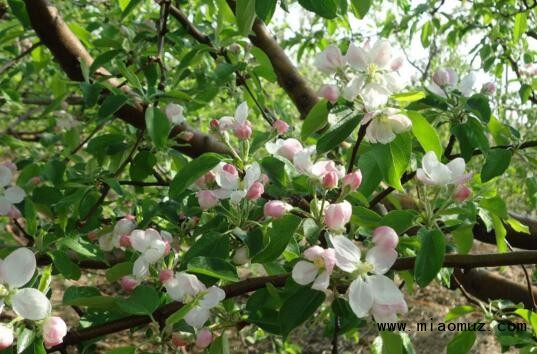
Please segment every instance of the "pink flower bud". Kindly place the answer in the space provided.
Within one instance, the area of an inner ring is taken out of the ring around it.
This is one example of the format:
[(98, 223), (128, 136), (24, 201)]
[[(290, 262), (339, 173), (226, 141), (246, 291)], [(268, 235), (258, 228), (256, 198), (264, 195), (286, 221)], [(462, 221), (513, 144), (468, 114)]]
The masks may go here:
[(302, 145), (298, 140), (293, 138), (290, 138), (285, 140), (282, 144), (282, 146), (278, 149), (277, 153), (291, 161), (293, 161), (295, 154), (303, 150), (304, 149)]
[(267, 217), (271, 217), (275, 219), (281, 218), (285, 213), (292, 209), (292, 207), (288, 204), (282, 201), (278, 200), (274, 200), (267, 202), (264, 206), (264, 215)]
[(53, 316), (46, 319), (43, 325), (43, 336), (44, 344), (47, 349), (53, 347), (62, 343), (64, 338), (67, 333), (67, 326), (63, 319), (57, 316)]
[(121, 278), (120, 283), (123, 290), (128, 293), (132, 292), (139, 284), (139, 282), (135, 279), (129, 276), (125, 276)]
[(248, 247), (244, 246), (239, 248), (235, 251), (233, 258), (233, 262), (237, 265), (242, 265), (248, 262), (249, 258), (249, 252)]
[(334, 103), (338, 100), (340, 93), (338, 87), (334, 85), (323, 85), (319, 90), (318, 94), (319, 96), (324, 98), (332, 103)]
[(162, 269), (159, 273), (159, 279), (162, 283), (166, 283), (169, 280), (173, 278), (173, 271), (170, 269)]
[(236, 137), (240, 140), (247, 140), (251, 137), (252, 133), (252, 130), (251, 125), (249, 121), (245, 121), (239, 123), (235, 125), (233, 129)]
[(484, 84), (482, 88), (482, 92), (487, 95), (493, 95), (496, 91), (496, 86), (494, 82), (488, 82)]
[(121, 236), (119, 242), (120, 246), (126, 248), (131, 247), (131, 243), (130, 236), (127, 234), (125, 234)]
[(262, 184), (265, 186), (269, 183), (269, 178), (266, 174), (262, 174), (260, 178)]
[(289, 127), (289, 126), (285, 121), (278, 119), (273, 123), (273, 127), (275, 128), (279, 135), (283, 135), (284, 134), (288, 131)]
[(327, 207), (324, 214), (324, 223), (330, 230), (339, 232), (344, 230), (346, 224), (350, 221), (352, 214), (352, 205), (347, 201), (342, 201), (344, 202), (332, 204)]
[(238, 172), (235, 166), (231, 164), (225, 164), (222, 169), (226, 172), (231, 174), (234, 175), (238, 175)]
[(342, 180), (343, 187), (347, 187), (351, 190), (349, 191), (354, 191), (360, 187), (362, 180), (362, 174), (360, 170), (357, 170), (350, 173), (343, 177), (343, 182)]
[(210, 122), (210, 128), (213, 130), (218, 131), (219, 129), (220, 124), (219, 120), (215, 119), (212, 119)]
[(218, 203), (218, 199), (214, 192), (210, 190), (201, 190), (196, 194), (198, 201), (199, 204), (202, 209), (205, 210), (215, 207)]
[(1, 164), (0, 165), (1, 166), (7, 167), (12, 173), (15, 173), (17, 170), (17, 166), (12, 161), (8, 160), (9, 161), (6, 161)]
[(257, 181), (255, 181), (248, 190), (246, 195), (246, 199), (254, 201), (260, 198), (261, 196), (264, 192), (264, 187), (262, 183)]
[(14, 340), (13, 331), (12, 329), (3, 324), (0, 324), (0, 350), (3, 350), (11, 346)]
[(19, 209), (14, 206), (12, 206), (9, 210), (7, 214), (7, 216), (13, 219), (17, 219), (22, 217), (22, 215)]
[(34, 185), (38, 185), (41, 181), (41, 177), (39, 176), (35, 176), (31, 178), (30, 179), (30, 183)]
[(88, 233), (88, 239), (93, 242), (94, 241), (96, 241), (99, 237), (98, 233), (96, 232), (98, 231), (93, 230)]
[(397, 234), (393, 228), (386, 226), (380, 226), (373, 231), (372, 240), (375, 245), (387, 249), (395, 249), (398, 243), (399, 239)]
[(213, 339), (212, 333), (209, 330), (204, 328), (199, 331), (196, 338), (196, 347), (203, 349), (209, 346), (211, 343)]
[(331, 189), (337, 187), (338, 183), (338, 177), (337, 173), (333, 171), (328, 171), (324, 176), (322, 182), (324, 188)]
[(471, 189), (464, 185), (458, 185), (455, 190), (453, 194), (453, 199), (458, 202), (463, 202), (468, 199), (471, 195), (472, 193)]
[(135, 221), (135, 216), (131, 214), (128, 214), (124, 216), (124, 220), (125, 219), (132, 221)]
[(433, 79), (434, 83), (441, 87), (450, 86), (454, 86), (456, 83), (458, 79), (457, 75), (454, 70), (450, 69), (438, 69), (433, 75)]
[(215, 178), (216, 176), (214, 172), (210, 171), (206, 173), (204, 177), (206, 183), (210, 184), (211, 183), (215, 182)]
[(397, 57), (393, 60), (392, 61), (390, 65), (391, 70), (396, 71), (398, 71), (402, 66), (404, 62), (404, 60), (402, 56), (398, 56), (400, 57)]
[(187, 344), (188, 346), (188, 341), (187, 341), (183, 338), (182, 337), (177, 335), (173, 335), (171, 340), (173, 345), (178, 348), (183, 347), (185, 347)]
[(167, 256), (170, 254), (171, 250), (171, 245), (170, 241), (165, 241), (165, 246), (164, 255)]

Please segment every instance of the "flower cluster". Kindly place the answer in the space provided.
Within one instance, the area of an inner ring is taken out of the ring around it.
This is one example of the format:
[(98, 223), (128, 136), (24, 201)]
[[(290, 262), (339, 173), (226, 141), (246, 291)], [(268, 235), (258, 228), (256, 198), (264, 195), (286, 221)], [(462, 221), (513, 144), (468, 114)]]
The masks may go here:
[[(447, 98), (448, 94), (453, 91), (458, 90), (463, 96), (467, 97), (471, 96), (474, 91), (474, 89), (476, 78), (474, 73), (469, 73), (460, 80), (458, 75), (452, 68), (443, 68), (437, 70), (432, 77), (432, 81), (428, 87), (429, 90), (435, 94)], [(490, 87), (487, 88), (490, 92)]]
[[(371, 47), (367, 42), (362, 48), (351, 43), (346, 54), (342, 55), (338, 47), (331, 45), (315, 57), (315, 64), (320, 71), (327, 74), (335, 74), (335, 83), (321, 86), (318, 94), (334, 104), (341, 97), (348, 101), (358, 103), (366, 112), (366, 116), (362, 121), (363, 125), (368, 124), (365, 138), (368, 142), (386, 144), (394, 140), (397, 134), (407, 131), (411, 128), (412, 122), (397, 109), (386, 107), (390, 96), (404, 88), (406, 84), (398, 72), (404, 62), (400, 56), (394, 56), (393, 50), (388, 40), (379, 40)], [(347, 65), (351, 68), (351, 72), (346, 71)]]
[(37, 326), (41, 329), (44, 341), (46, 347), (49, 348), (62, 343), (63, 339), (67, 332), (67, 327), (64, 321), (59, 317), (51, 316), (52, 307), (48, 298), (40, 291), (31, 287), (25, 287), (33, 277), (36, 270), (36, 260), (35, 256), (31, 250), (27, 248), (18, 248), (7, 256), (4, 260), (0, 260), (0, 314), (5, 305), (9, 305), (18, 317), (18, 318), (8, 324), (0, 324), (0, 350), (10, 347), (14, 340), (14, 332), (13, 327), (23, 319), (35, 322)]
[(14, 205), (23, 201), (25, 196), (25, 191), (21, 187), (14, 185), (10, 185), (12, 181), (13, 177), (17, 170), (15, 165), (9, 161), (0, 165), (0, 215), (7, 215), (13, 218), (21, 214)]

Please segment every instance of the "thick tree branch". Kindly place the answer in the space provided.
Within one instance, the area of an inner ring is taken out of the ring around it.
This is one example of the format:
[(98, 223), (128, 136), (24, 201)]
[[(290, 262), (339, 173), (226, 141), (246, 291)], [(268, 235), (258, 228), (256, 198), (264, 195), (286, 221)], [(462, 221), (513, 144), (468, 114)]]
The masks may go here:
[[(44, 45), (48, 47), (70, 79), (77, 81), (83, 81), (83, 76), (80, 64), (83, 60), (87, 65), (93, 64), (93, 59), (86, 49), (65, 23), (55, 7), (49, 6), (45, 0), (25, 0), (26, 7), (32, 26)], [(174, 128), (170, 136), (174, 137), (182, 131), (189, 131), (194, 133), (194, 137), (188, 141), (179, 140), (182, 146), (177, 149), (188, 155), (194, 157), (206, 152), (228, 153), (227, 147), (209, 135), (199, 132), (186, 124), (182, 124)], [(128, 86), (124, 85), (120, 88), (136, 102), (131, 105), (125, 105), (116, 112), (116, 116), (128, 123), (140, 129), (145, 129), (145, 108), (140, 104), (136, 100)], [(107, 77), (111, 74), (101, 67), (95, 72), (99, 75)], [(118, 87), (122, 84), (114, 78), (107, 80), (112, 85)]]
[[(508, 265), (537, 264), (537, 251), (525, 251), (501, 254), (459, 255), (446, 255), (444, 262), (444, 267), (470, 268)], [(67, 346), (77, 344), (92, 339), (138, 326), (150, 323), (152, 319), (148, 316), (130, 316), (121, 319), (79, 330), (71, 330), (65, 338), (63, 344), (52, 348), (48, 351), (54, 351)], [(228, 299), (251, 292), (264, 287), (269, 283), (277, 287), (284, 286), (288, 278), (287, 274), (282, 275), (261, 277), (248, 279), (222, 287)], [(156, 310), (153, 316), (158, 322), (163, 321), (183, 305), (177, 301), (163, 306)], [(398, 259), (392, 268), (394, 270), (406, 270), (414, 268), (415, 257), (404, 257)], [(468, 291), (475, 290), (479, 298), (482, 294), (482, 289), (476, 286), (474, 277), (458, 277)], [(492, 289), (486, 293), (491, 298), (501, 298)], [(501, 297), (511, 299), (510, 295), (502, 289), (500, 293)], [(504, 285), (509, 282), (500, 277), (496, 277)], [(515, 290), (516, 300), (524, 297)], [(511, 287), (519, 284), (510, 284)], [(526, 299), (529, 294), (525, 293)]]

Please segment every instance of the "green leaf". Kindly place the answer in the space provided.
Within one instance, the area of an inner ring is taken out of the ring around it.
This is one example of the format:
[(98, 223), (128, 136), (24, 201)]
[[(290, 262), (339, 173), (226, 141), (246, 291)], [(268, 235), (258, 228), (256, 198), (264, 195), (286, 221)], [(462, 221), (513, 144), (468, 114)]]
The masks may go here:
[(222, 334), (214, 340), (208, 350), (208, 354), (228, 354), (230, 353), (230, 349), (229, 342), (227, 336), (225, 332), (222, 332)]
[(279, 219), (272, 221), (272, 228), (268, 229), (267, 236), (268, 242), (263, 250), (256, 255), (252, 260), (253, 263), (267, 263), (276, 260), (284, 251), (299, 225), (302, 219), (294, 215), (287, 215)]
[(460, 317), (473, 312), (475, 311), (475, 307), (468, 305), (461, 305), (453, 308), (445, 315), (444, 320), (445, 322), (449, 322)]
[(360, 114), (347, 119), (345, 119), (339, 122), (327, 132), (321, 136), (317, 143), (317, 152), (322, 154), (331, 150), (341, 143), (351, 135), (354, 130), (358, 125), (362, 119), (362, 115)]
[(98, 116), (101, 118), (106, 118), (118, 111), (128, 100), (127, 96), (119, 94), (120, 95), (110, 95), (105, 98), (101, 105), (98, 112)]
[(210, 170), (214, 167), (223, 159), (220, 155), (212, 153), (206, 153), (192, 160), (176, 174), (170, 185), (170, 198), (175, 199), (199, 178), (206, 174)]
[(122, 52), (121, 50), (115, 49), (116, 50), (112, 50), (105, 52), (98, 56), (90, 66), (89, 70), (89, 74), (90, 76), (99, 68), (105, 64), (106, 64), (112, 61), (112, 59)]
[(125, 347), (117, 348), (107, 351), (106, 354), (135, 354), (136, 352), (136, 348), (132, 346), (128, 347)]
[(35, 332), (27, 328), (23, 328), (22, 332), (17, 336), (17, 353), (23, 353), (34, 341), (36, 335)]
[(465, 331), (459, 333), (453, 337), (447, 346), (447, 350), (446, 354), (465, 354), (469, 352), (473, 346), (477, 337), (475, 331)]
[(328, 114), (328, 103), (324, 98), (318, 102), (312, 107), (310, 111), (307, 115), (302, 125), (301, 137), (305, 140), (309, 136), (322, 128), (327, 124)]
[(25, 3), (21, 0), (8, 0), (7, 2), (12, 12), (25, 28), (29, 28), (30, 26), (30, 22), (27, 10), (26, 9)]
[(512, 150), (502, 149), (491, 149), (486, 155), (486, 159), (481, 171), (481, 178), (482, 182), (486, 182), (494, 178), (503, 174), (507, 169), (511, 161), (512, 154)]
[(51, 254), (55, 268), (66, 278), (69, 279), (78, 280), (81, 275), (81, 271), (78, 265), (72, 261), (64, 251), (55, 251)]
[(466, 110), (475, 114), (479, 119), (485, 123), (488, 123), (491, 117), (491, 109), (489, 103), (488, 97), (483, 94), (475, 94), (468, 99), (466, 103)]
[(317, 308), (323, 303), (325, 296), (322, 292), (311, 289), (310, 287), (306, 286), (302, 287), (295, 293), (285, 300), (280, 310), (279, 319), (282, 333), (285, 337), (295, 328), (304, 322), (313, 315)]
[(427, 21), (423, 26), (421, 32), (420, 40), (423, 47), (426, 48), (430, 45), (430, 40), (433, 30), (433, 25), (432, 21)]
[(181, 267), (185, 269), (190, 260), (196, 257), (203, 256), (217, 258), (228, 258), (230, 249), (229, 240), (228, 235), (212, 232), (205, 234), (195, 241), (193, 244), (183, 256)]
[(130, 165), (129, 170), (130, 175), (133, 180), (142, 181), (147, 177), (153, 174), (153, 168), (156, 163), (156, 159), (154, 154), (150, 151), (146, 150), (142, 150), (134, 157)]
[(336, 17), (338, 8), (335, 0), (299, 0), (300, 5), (306, 9), (315, 13), (320, 16), (328, 19), (332, 19)]
[(451, 232), (453, 238), (459, 254), (468, 254), (472, 247), (474, 238), (473, 231), (473, 225), (464, 225)]
[(159, 293), (152, 287), (144, 285), (139, 285), (134, 291), (129, 298), (125, 299), (117, 299), (118, 307), (123, 311), (130, 314), (135, 315), (151, 315), (158, 307), (160, 303)]
[(237, 0), (235, 14), (238, 27), (240, 34), (247, 36), (250, 32), (256, 16), (256, 0)]
[(277, 3), (277, 0), (258, 0), (255, 4), (255, 11), (257, 15), (265, 24), (269, 23), (275, 11)]
[[(123, 8), (122, 9), (122, 19), (129, 15), (142, 1), (143, 0), (130, 0), (128, 4)], [(122, 3), (126, 3), (124, 1), (120, 1), (120, 5)]]
[(526, 103), (532, 95), (533, 91), (532, 86), (531, 86), (527, 84), (522, 84), (519, 90), (519, 95), (521, 99), (521, 103)]
[(426, 92), (422, 91), (415, 91), (411, 92), (407, 92), (395, 94), (391, 96), (391, 97), (397, 101), (402, 102), (413, 102), (418, 101), (426, 97)]
[(400, 180), (402, 176), (409, 164), (411, 155), (411, 144), (412, 142), (409, 134), (399, 134), (394, 141), (388, 144), (375, 144), (372, 149), (376, 161), (380, 170), (383, 174), (385, 181), (391, 186), (400, 191), (404, 191)]
[(269, 156), (264, 158), (261, 162), (261, 166), (271, 182), (280, 187), (284, 187), (288, 184), (288, 180), (287, 175), (285, 169), (285, 163), (279, 159), (271, 156)]
[(206, 257), (196, 257), (189, 261), (187, 268), (189, 272), (206, 275), (215, 278), (228, 281), (238, 281), (239, 279), (236, 272), (236, 268), (230, 263), (220, 258)]
[(537, 313), (534, 312), (526, 309), (518, 309), (513, 312), (523, 318), (526, 322), (531, 325), (534, 334), (537, 335)]
[(145, 121), (148, 134), (156, 146), (160, 149), (165, 148), (171, 128), (171, 124), (167, 117), (160, 109), (154, 107), (150, 107), (146, 109), (145, 116)]
[(424, 287), (430, 283), (436, 276), (442, 267), (445, 254), (445, 238), (441, 231), (437, 230), (438, 229), (432, 230), (420, 229), (418, 233), (421, 245), (416, 257), (416, 261), (414, 269), (415, 278), (420, 287)]
[(403, 344), (402, 339), (398, 333), (394, 333), (389, 331), (381, 331), (380, 333), (382, 340), (382, 354), (403, 354)]
[(515, 19), (513, 31), (513, 39), (515, 42), (519, 41), (523, 34), (526, 32), (527, 28), (527, 19), (528, 13), (526, 12), (520, 12), (515, 15)]
[(113, 309), (116, 305), (114, 297), (108, 296), (101, 296), (99, 289), (92, 287), (85, 286), (81, 287), (72, 286), (72, 287), (67, 288), (63, 296), (63, 305), (81, 306), (85, 306), (90, 307), (96, 309)]
[(351, 0), (351, 2), (354, 14), (360, 19), (363, 19), (368, 12), (372, 4), (372, 0)]
[(422, 147), (425, 152), (434, 151), (439, 160), (441, 159), (443, 150), (441, 142), (437, 132), (434, 128), (425, 117), (418, 112), (414, 111), (407, 111), (406, 114), (412, 122), (412, 132)]
[(119, 280), (120, 279), (124, 276), (132, 274), (133, 264), (132, 262), (123, 262), (116, 264), (108, 269), (107, 269), (105, 274), (106, 278), (109, 282), (114, 282)]

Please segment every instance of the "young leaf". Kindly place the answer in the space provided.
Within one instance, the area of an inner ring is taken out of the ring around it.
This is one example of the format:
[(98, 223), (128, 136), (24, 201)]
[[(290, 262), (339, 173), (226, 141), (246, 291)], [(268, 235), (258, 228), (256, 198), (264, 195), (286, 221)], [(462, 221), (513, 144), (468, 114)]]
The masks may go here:
[(407, 111), (406, 114), (412, 122), (412, 132), (424, 150), (426, 152), (430, 151), (434, 151), (439, 160), (441, 159), (443, 150), (440, 139), (437, 132), (425, 117), (418, 112), (414, 111)]
[(475, 331), (463, 331), (454, 336), (448, 344), (447, 349), (447, 354), (464, 354), (468, 353), (473, 346), (477, 337)]
[(259, 0), (255, 2), (255, 8), (257, 16), (267, 25), (270, 21), (275, 11), (277, 3), (277, 0)]
[(235, 267), (230, 263), (220, 258), (206, 257), (196, 257), (189, 261), (187, 268), (189, 272), (206, 275), (215, 278), (228, 281), (239, 281), (236, 271)]
[(155, 288), (148, 286), (143, 285), (139, 285), (134, 291), (130, 297), (126, 299), (117, 299), (117, 302), (120, 309), (125, 312), (134, 315), (149, 315), (153, 313), (158, 307), (160, 303), (159, 295)]
[(322, 99), (312, 108), (306, 117), (303, 123), (302, 128), (301, 135), (302, 139), (305, 139), (326, 125), (328, 116), (328, 102), (324, 99)]
[(171, 183), (169, 192), (170, 198), (177, 198), (182, 193), (199, 178), (205, 174), (219, 163), (223, 159), (220, 155), (212, 153), (206, 153), (192, 160), (177, 173)]
[(279, 320), (283, 335), (286, 336), (295, 328), (312, 316), (313, 314), (325, 299), (324, 293), (312, 289), (309, 287), (306, 286), (302, 287), (295, 293), (285, 300), (280, 310)]
[(490, 180), (495, 177), (499, 176), (504, 173), (509, 166), (511, 160), (512, 154), (511, 150), (503, 149), (491, 149), (486, 155), (486, 159), (485, 163), (482, 168), (481, 173), (481, 178), (482, 182), (486, 182)]
[(161, 149), (165, 147), (167, 142), (171, 127), (171, 124), (167, 117), (160, 109), (154, 107), (150, 107), (146, 109), (145, 116), (145, 121), (147, 129), (148, 134), (157, 147), (157, 148)]
[(360, 19), (363, 19), (368, 12), (371, 6), (372, 2), (372, 0), (351, 0), (351, 2), (354, 14)]
[(208, 350), (208, 354), (228, 354), (230, 353), (230, 349), (229, 342), (227, 336), (224, 331), (222, 334), (214, 340)]
[(282, 254), (299, 225), (301, 220), (300, 218), (294, 215), (287, 215), (277, 220), (272, 221), (272, 227), (267, 233), (268, 242), (264, 249), (253, 258), (252, 263), (266, 263), (277, 259)]
[(78, 265), (71, 260), (65, 252), (61, 251), (55, 251), (51, 254), (53, 261), (54, 265), (59, 272), (66, 278), (69, 279), (78, 280), (81, 275), (81, 271)]
[(236, 11), (235, 11), (238, 28), (240, 33), (245, 36), (249, 34), (250, 32), (256, 16), (256, 0), (237, 0), (236, 5)]
[(317, 143), (317, 153), (324, 153), (330, 151), (352, 134), (352, 133), (361, 121), (362, 115), (357, 115), (350, 118), (342, 120), (338, 124), (333, 127), (320, 138)]
[(417, 254), (414, 270), (416, 281), (421, 287), (424, 287), (430, 283), (436, 276), (442, 267), (445, 254), (445, 242), (444, 235), (438, 229), (432, 230), (420, 229), (418, 234), (421, 244), (421, 246)]
[(337, 8), (338, 10), (337, 4), (335, 0), (299, 0), (300, 5), (306, 9), (313, 12), (322, 17), (329, 19), (335, 18), (337, 14)]
[(527, 28), (527, 19), (528, 13), (526, 12), (520, 12), (515, 15), (515, 21), (513, 31), (513, 38), (515, 42), (519, 41), (523, 34), (526, 32)]
[(110, 95), (105, 98), (99, 109), (98, 114), (99, 118), (106, 118), (113, 114), (117, 111), (128, 101), (128, 97), (120, 94), (121, 95)]
[(489, 122), (491, 115), (491, 110), (487, 96), (477, 93), (479, 94), (475, 94), (468, 99), (466, 103), (466, 110), (475, 114), (482, 122), (487, 123)]
[(400, 180), (410, 161), (411, 153), (411, 140), (409, 134), (399, 134), (394, 141), (389, 144), (375, 144), (372, 151), (379, 168), (382, 172), (385, 180), (389, 185), (400, 191), (404, 191)]

